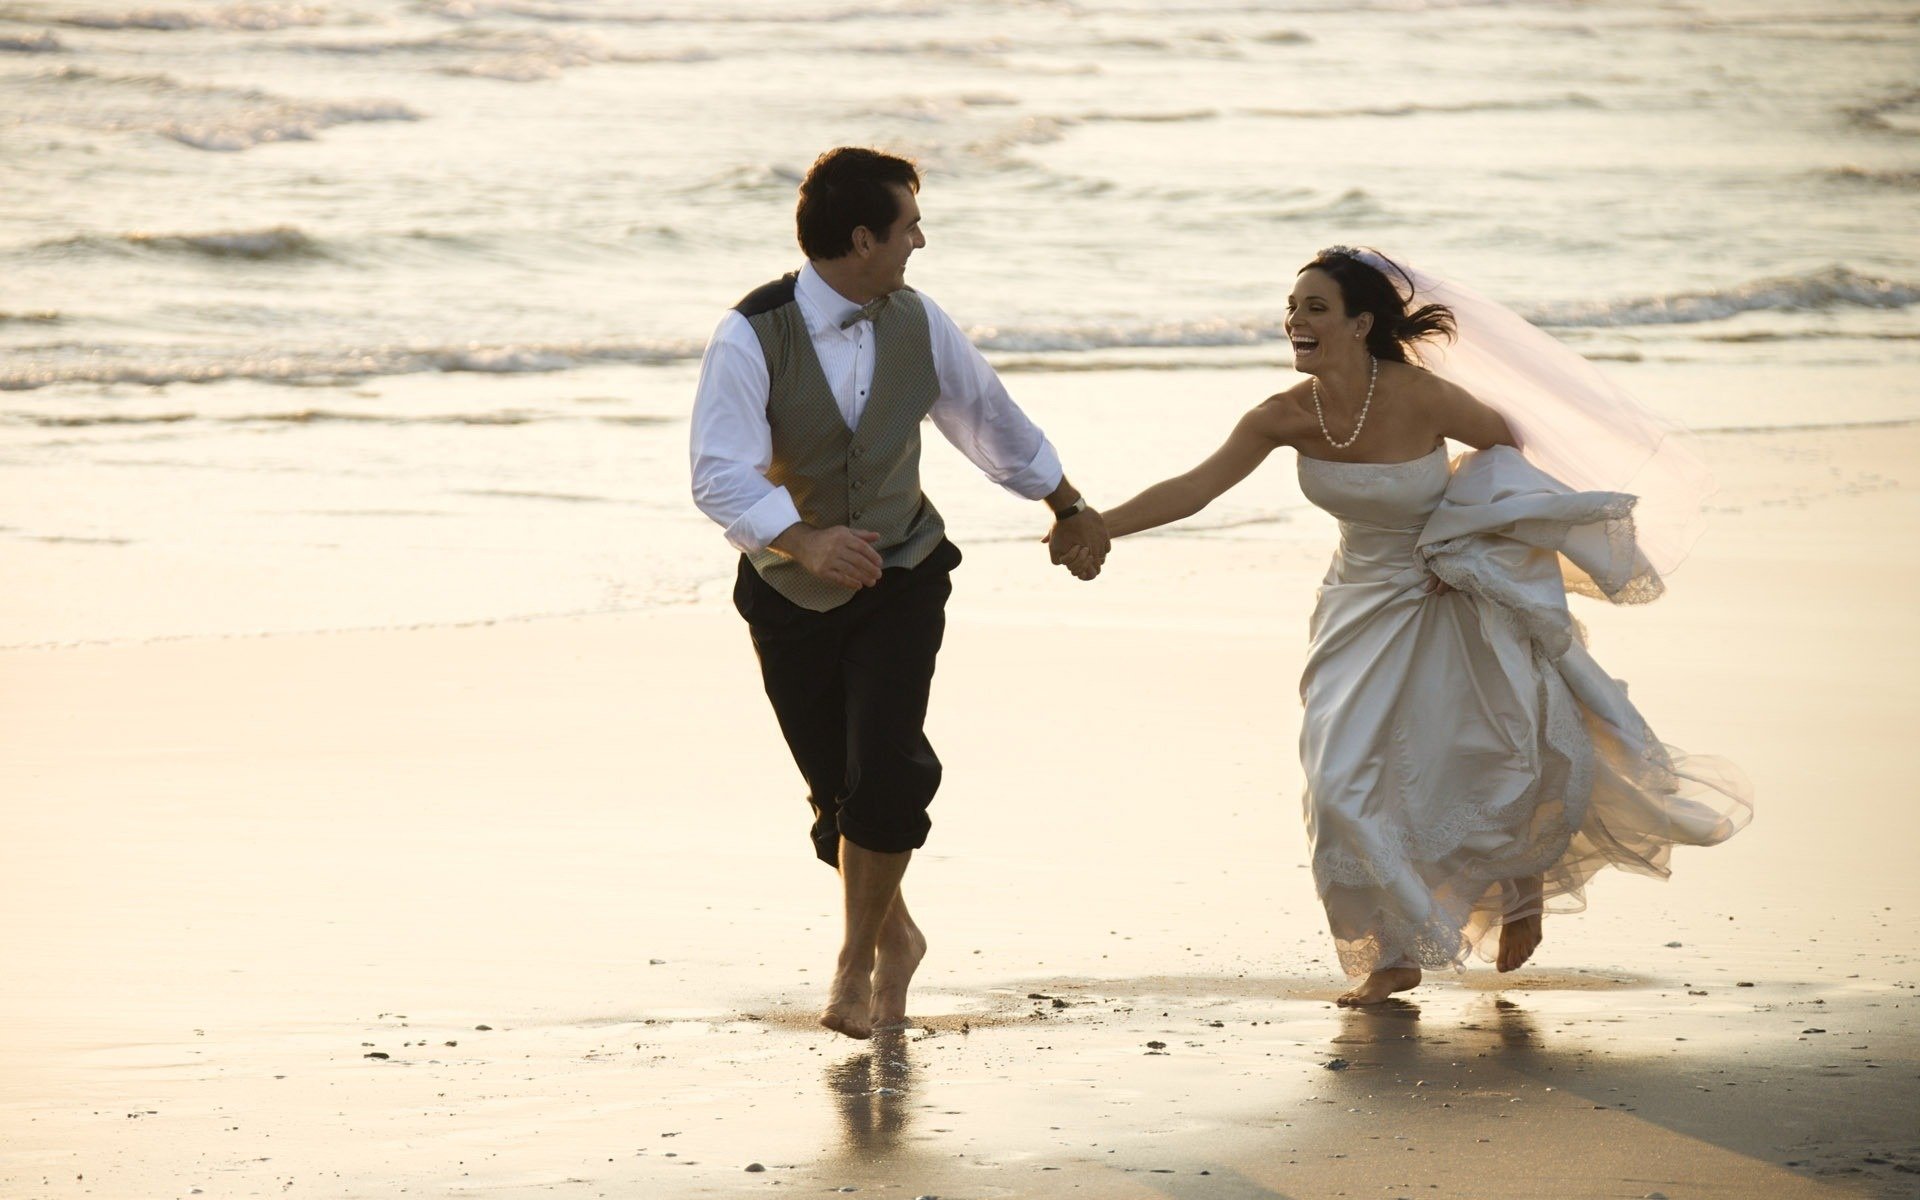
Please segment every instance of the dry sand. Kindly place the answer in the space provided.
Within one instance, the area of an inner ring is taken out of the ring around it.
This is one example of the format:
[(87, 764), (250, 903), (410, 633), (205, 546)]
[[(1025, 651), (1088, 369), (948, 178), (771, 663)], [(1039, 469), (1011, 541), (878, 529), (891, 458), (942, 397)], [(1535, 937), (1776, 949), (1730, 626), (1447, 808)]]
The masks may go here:
[(1554, 920), (1532, 969), (1435, 977), (1401, 1006), (1347, 1013), (1305, 864), (1295, 744), (1305, 615), (1327, 546), (1148, 537), (1124, 543), (1094, 586), (1048, 572), (1033, 546), (978, 545), (961, 569), (931, 727), (949, 774), (908, 890), (933, 941), (906, 1036), (857, 1045), (812, 1027), (836, 933), (834, 879), (808, 857), (801, 790), (758, 689), (749, 647), (719, 588), (685, 610), (479, 627), (17, 651), (0, 655), (1, 794), (0, 1196), (776, 1196), (848, 1191), (898, 1197), (1809, 1197), (1920, 1194), (1920, 897), (1913, 716), (1920, 708), (1920, 429), (1902, 427), (1725, 438), (1708, 444), (1724, 481), (1717, 522), (1664, 601), (1641, 611), (1584, 610), (1596, 649), (1669, 741), (1741, 762), (1759, 790), (1756, 823), (1726, 847), (1678, 854), (1672, 882), (1602, 878), (1586, 915)]

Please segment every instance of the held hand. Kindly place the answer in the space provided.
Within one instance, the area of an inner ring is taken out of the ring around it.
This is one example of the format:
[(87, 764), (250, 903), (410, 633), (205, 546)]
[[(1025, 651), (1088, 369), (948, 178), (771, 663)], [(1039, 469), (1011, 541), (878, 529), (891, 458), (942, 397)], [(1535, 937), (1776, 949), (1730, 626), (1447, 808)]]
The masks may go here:
[(1066, 568), (1082, 581), (1097, 578), (1110, 547), (1110, 541), (1104, 520), (1097, 511), (1089, 508), (1064, 521), (1057, 521), (1043, 540), (1049, 545), (1051, 561)]
[(1430, 576), (1425, 584), (1424, 591), (1430, 595), (1443, 595), (1457, 590), (1437, 576)]
[(805, 570), (824, 581), (848, 588), (872, 587), (880, 581), (884, 562), (873, 546), (879, 539), (879, 533), (840, 526), (822, 530), (809, 530), (799, 538), (791, 555)]

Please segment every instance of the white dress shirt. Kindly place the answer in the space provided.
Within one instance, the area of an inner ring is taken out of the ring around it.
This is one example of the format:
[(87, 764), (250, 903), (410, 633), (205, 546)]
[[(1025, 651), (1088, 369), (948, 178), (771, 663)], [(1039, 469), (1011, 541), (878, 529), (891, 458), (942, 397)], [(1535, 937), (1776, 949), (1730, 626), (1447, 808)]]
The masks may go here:
[[(772, 435), (766, 413), (771, 381), (759, 339), (746, 319), (731, 309), (718, 325), (705, 350), (691, 421), (692, 493), (697, 506), (724, 529), (727, 540), (741, 551), (759, 551), (801, 518), (788, 490), (766, 479), (773, 458)], [(939, 392), (928, 415), (943, 435), (996, 483), (1024, 499), (1042, 499), (1058, 487), (1064, 474), (1058, 456), (1040, 429), (1016, 406), (993, 370), (948, 315), (922, 292)], [(856, 428), (870, 392), (875, 358), (873, 322), (864, 319), (843, 330), (840, 325), (861, 307), (838, 294), (808, 263), (800, 272), (794, 293), (823, 372), (849, 429)]]

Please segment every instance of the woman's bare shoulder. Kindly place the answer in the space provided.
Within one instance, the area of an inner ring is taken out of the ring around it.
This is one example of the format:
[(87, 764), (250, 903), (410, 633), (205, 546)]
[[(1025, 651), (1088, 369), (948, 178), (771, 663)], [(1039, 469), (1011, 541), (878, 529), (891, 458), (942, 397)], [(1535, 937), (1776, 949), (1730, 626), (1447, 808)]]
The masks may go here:
[(1381, 361), (1380, 366), (1380, 380), (1397, 391), (1417, 399), (1441, 398), (1463, 393), (1456, 385), (1416, 363)]
[(1311, 412), (1310, 380), (1303, 380), (1295, 385), (1269, 396), (1248, 413), (1246, 419), (1257, 422), (1262, 430), (1279, 441), (1288, 442), (1312, 426), (1314, 419)]

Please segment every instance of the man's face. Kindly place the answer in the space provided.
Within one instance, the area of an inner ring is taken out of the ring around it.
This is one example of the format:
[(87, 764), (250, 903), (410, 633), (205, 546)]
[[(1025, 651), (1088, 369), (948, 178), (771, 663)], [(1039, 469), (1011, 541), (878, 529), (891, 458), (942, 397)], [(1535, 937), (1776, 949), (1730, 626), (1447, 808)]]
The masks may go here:
[(899, 204), (899, 211), (886, 240), (873, 242), (867, 261), (867, 274), (876, 294), (894, 291), (905, 286), (905, 270), (908, 259), (914, 251), (927, 245), (920, 228), (921, 217), (914, 192), (902, 185), (890, 185)]

